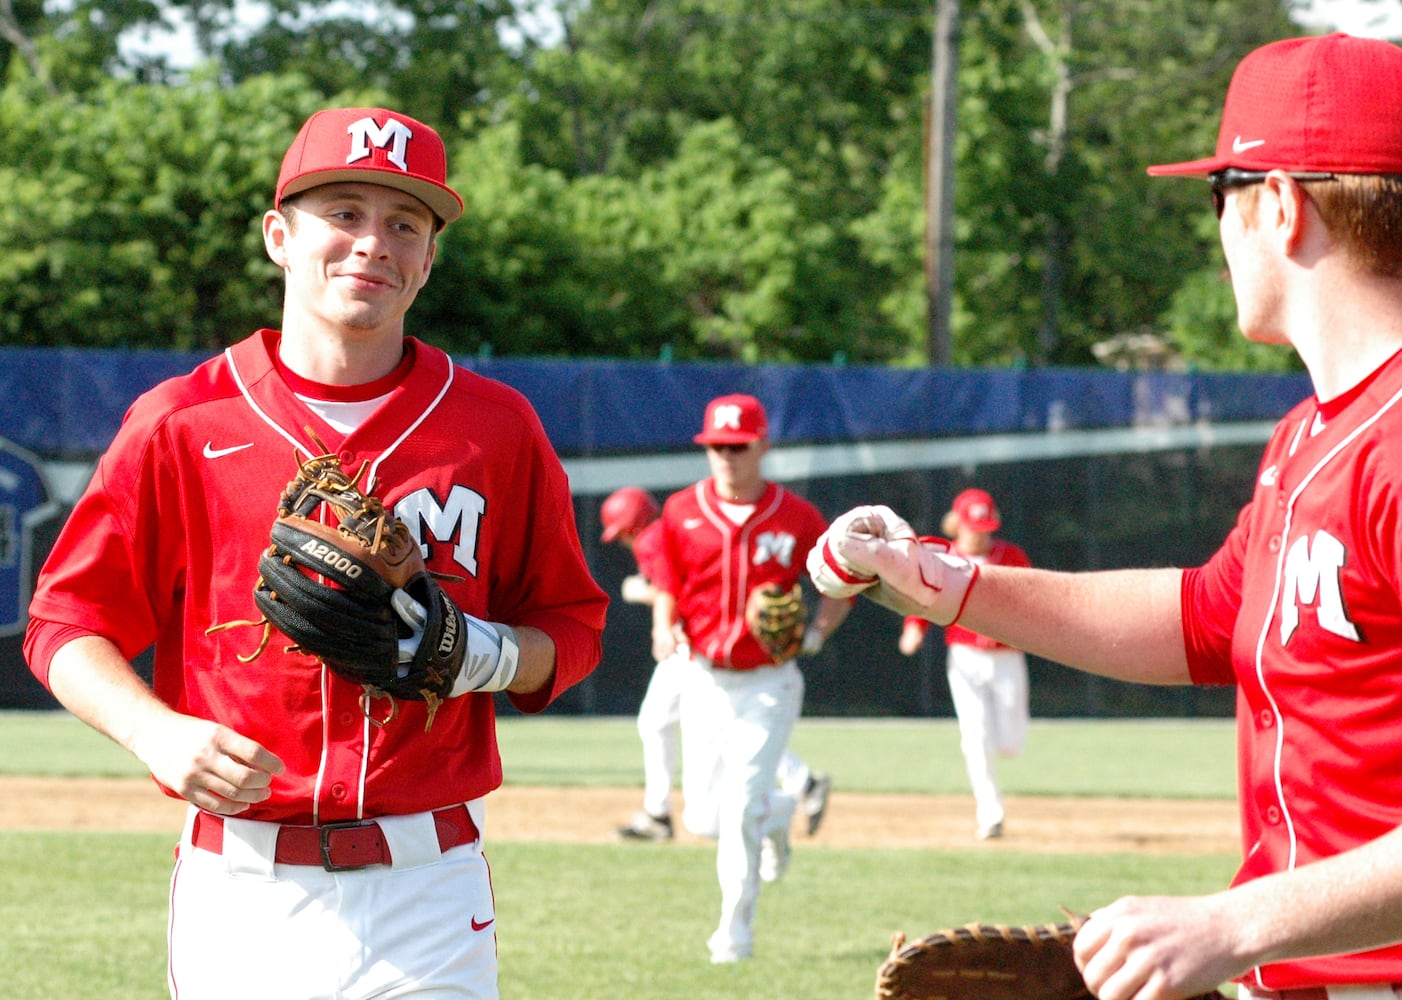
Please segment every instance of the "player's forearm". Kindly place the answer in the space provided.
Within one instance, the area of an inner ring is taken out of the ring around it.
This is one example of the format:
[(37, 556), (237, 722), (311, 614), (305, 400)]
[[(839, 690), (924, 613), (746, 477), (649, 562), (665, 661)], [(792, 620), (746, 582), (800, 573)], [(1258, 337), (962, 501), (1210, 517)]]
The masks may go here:
[(849, 615), (852, 605), (851, 600), (821, 597), (813, 619), (813, 626), (817, 628), (825, 639), (833, 634), (842, 624)]
[(516, 675), (506, 690), (512, 693), (524, 695), (538, 692), (553, 682), (556, 664), (556, 648), (553, 640), (542, 630), (529, 626), (522, 626), (514, 629), (515, 637), (519, 645), (519, 664)]
[(1125, 680), (1158, 684), (1188, 683), (1189, 677), (1182, 631), (1180, 596), (1181, 571), (1177, 569), (1123, 570), (1082, 573), (1070, 573), (985, 565), (971, 591), (958, 624), (1027, 652), (1094, 673)]
[(1218, 895), (1229, 914), (1223, 925), (1232, 927), (1239, 951), (1250, 959), (1250, 966), (1323, 955), (1365, 951), (1402, 942), (1402, 830), (1397, 829), (1353, 850), (1301, 867), (1248, 881)]
[(114, 644), (105, 638), (89, 635), (65, 643), (53, 656), (48, 675), (50, 690), (57, 700), (76, 717), (134, 754), (138, 737), (156, 719), (172, 712), (139, 676)]

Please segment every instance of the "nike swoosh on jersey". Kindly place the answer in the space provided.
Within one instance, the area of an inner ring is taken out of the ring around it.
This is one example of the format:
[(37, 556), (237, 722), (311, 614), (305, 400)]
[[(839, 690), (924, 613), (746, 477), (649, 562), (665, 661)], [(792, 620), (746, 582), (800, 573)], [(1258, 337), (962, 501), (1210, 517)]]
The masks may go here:
[(1268, 487), (1276, 484), (1278, 477), (1278, 466), (1272, 465), (1263, 470), (1259, 478), (1260, 485)]
[(474, 917), (470, 918), (471, 927), (474, 932), (479, 932), (494, 924), (494, 917), (481, 922)]
[(253, 447), (253, 442), (235, 446), (217, 449), (213, 448), (212, 441), (206, 443), (203, 449), (203, 455), (208, 459), (214, 459), (228, 455), (249, 448)]
[(1239, 135), (1234, 138), (1232, 146), (1233, 152), (1238, 154), (1265, 144), (1266, 140), (1262, 139), (1252, 140), (1245, 140)]

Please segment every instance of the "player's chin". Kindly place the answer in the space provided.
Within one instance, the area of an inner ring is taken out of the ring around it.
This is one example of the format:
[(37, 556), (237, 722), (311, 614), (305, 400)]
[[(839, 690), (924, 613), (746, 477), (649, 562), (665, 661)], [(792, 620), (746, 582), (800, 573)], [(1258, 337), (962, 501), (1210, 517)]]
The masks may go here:
[(336, 319), (340, 326), (348, 330), (368, 332), (375, 332), (403, 316), (412, 300), (411, 295), (406, 303), (398, 300), (366, 301), (352, 300), (344, 302), (335, 312)]

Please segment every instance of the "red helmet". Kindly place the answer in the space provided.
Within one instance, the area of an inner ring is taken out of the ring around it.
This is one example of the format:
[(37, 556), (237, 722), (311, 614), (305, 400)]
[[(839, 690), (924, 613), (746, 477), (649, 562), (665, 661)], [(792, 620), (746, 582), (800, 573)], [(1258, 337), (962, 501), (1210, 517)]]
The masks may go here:
[(623, 487), (610, 494), (602, 504), (600, 515), (604, 527), (601, 537), (602, 542), (607, 543), (612, 541), (624, 532), (639, 532), (660, 515), (660, 506), (651, 494), (639, 487)]

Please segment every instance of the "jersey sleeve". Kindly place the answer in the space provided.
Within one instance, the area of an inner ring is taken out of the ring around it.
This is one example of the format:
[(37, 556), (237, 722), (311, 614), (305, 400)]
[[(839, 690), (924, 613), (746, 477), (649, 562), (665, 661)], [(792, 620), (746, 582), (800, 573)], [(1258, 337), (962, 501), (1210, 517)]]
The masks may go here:
[[(90, 483), (66, 521), (41, 571), (30, 607), (30, 617), (110, 639), (129, 660), (154, 643), (161, 623), (169, 615), (171, 596), (182, 590), (184, 575), (181, 505), (171, 462), (163, 460), (165, 444), (161, 426), (147, 418), (140, 403), (129, 412), (113, 443), (99, 462)], [(31, 664), (40, 680), (46, 680), (48, 655)]]
[(1243, 557), (1248, 539), (1248, 507), (1242, 509), (1237, 524), (1223, 545), (1206, 564), (1183, 572), (1180, 594), (1185, 649), (1192, 681), (1197, 684), (1230, 684), (1236, 682), (1231, 660), (1232, 635), (1242, 598)]
[(660, 520), (651, 523), (638, 535), (634, 543), (634, 555), (639, 574), (649, 581), (655, 583), (661, 571), (663, 536), (663, 530)]
[(535, 627), (549, 635), (555, 645), (555, 671), (552, 683), (529, 695), (508, 694), (510, 702), (522, 712), (537, 713), (594, 670), (602, 656), (602, 634), (609, 600), (590, 573), (578, 533), (567, 476), (532, 408), (525, 407), (534, 445), (534, 455), (513, 457), (513, 461), (533, 464), (523, 510), (531, 512), (523, 540), (519, 566), (507, 566), (494, 582), (494, 594), (500, 593), (509, 624)]
[(652, 567), (654, 574), (650, 579), (657, 590), (675, 596), (679, 592), (680, 580), (678, 573), (680, 548), (682, 541), (678, 523), (681, 516), (678, 510), (682, 500), (681, 495), (675, 495), (665, 503), (662, 517), (658, 521), (658, 535), (653, 552)]

